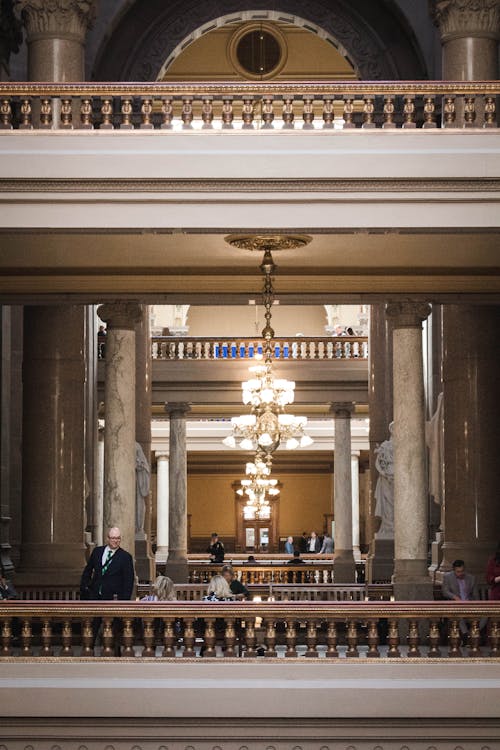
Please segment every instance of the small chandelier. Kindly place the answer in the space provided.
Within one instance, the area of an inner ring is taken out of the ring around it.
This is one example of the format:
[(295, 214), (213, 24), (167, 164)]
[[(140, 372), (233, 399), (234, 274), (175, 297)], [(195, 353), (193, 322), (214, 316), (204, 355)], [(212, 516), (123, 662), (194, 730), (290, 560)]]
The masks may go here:
[(262, 364), (251, 367), (249, 372), (254, 376), (242, 384), (242, 399), (244, 404), (251, 406), (251, 414), (231, 418), (233, 433), (222, 441), (227, 447), (258, 451), (269, 455), (281, 445), (290, 450), (311, 445), (314, 440), (304, 432), (308, 418), (285, 413), (285, 407), (293, 403), (295, 386), (293, 381), (275, 378), (272, 371), (273, 348), (272, 343), (275, 333), (271, 325), (274, 294), (272, 275), (276, 270), (271, 251), (281, 249), (303, 246), (309, 242), (311, 238), (300, 236), (230, 236), (225, 239), (231, 244), (244, 249), (264, 250), (264, 257), (260, 269), (264, 275), (263, 303), (265, 310), (265, 324), (262, 334), (265, 341)]
[(246, 477), (240, 481), (241, 487), (236, 491), (239, 496), (246, 496), (247, 500), (245, 508), (247, 515), (255, 515), (256, 518), (270, 518), (270, 502), (268, 497), (275, 497), (281, 493), (277, 486), (279, 480), (270, 478), (271, 470), (270, 458), (264, 459), (262, 453), (257, 453), (254, 462), (248, 462), (246, 465)]

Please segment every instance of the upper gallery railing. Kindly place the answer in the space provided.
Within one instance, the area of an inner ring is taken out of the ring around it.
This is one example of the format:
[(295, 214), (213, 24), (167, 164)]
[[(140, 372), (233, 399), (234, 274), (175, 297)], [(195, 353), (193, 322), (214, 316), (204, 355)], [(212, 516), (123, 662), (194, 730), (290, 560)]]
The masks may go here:
[[(379, 657), (425, 659), (444, 656), (455, 658), (463, 656), (499, 659), (500, 653), (500, 602), (299, 602), (65, 602), (24, 602), (4, 601), (0, 610), (0, 656), (29, 658), (106, 657), (208, 658), (242, 656), (246, 657), (325, 658)], [(464, 648), (460, 628), (461, 619), (469, 622), (469, 635)], [(102, 622), (98, 646), (95, 639)]]
[(308, 129), (396, 128), (477, 127), (497, 127), (496, 98), (500, 93), (500, 81), (463, 82), (409, 81), (385, 82), (317, 82), (244, 83), (226, 82), (155, 83), (145, 84), (123, 83), (0, 83), (0, 129), (62, 129), (139, 130), (218, 129), (224, 128), (247, 129), (297, 128)]
[[(264, 343), (262, 339), (239, 338), (235, 339), (208, 337), (172, 337), (154, 336), (152, 340), (152, 360), (181, 360), (185, 359), (208, 360), (236, 360), (262, 358)], [(368, 358), (368, 338), (355, 336), (351, 337), (304, 337), (294, 339), (281, 337), (272, 339), (274, 360), (347, 360)], [(105, 340), (98, 341), (99, 358), (104, 358)]]

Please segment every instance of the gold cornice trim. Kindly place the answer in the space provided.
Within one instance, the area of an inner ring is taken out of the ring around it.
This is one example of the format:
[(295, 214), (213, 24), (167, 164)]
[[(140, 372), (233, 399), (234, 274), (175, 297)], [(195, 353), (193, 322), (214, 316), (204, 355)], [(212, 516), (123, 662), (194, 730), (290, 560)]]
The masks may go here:
[(396, 192), (450, 192), (457, 193), (500, 192), (500, 178), (457, 178), (443, 179), (439, 178), (381, 179), (301, 179), (297, 180), (277, 179), (144, 179), (135, 178), (129, 179), (46, 179), (15, 178), (11, 179), (0, 179), (0, 193), (37, 193), (44, 192), (67, 193), (167, 193), (250, 193), (283, 192), (291, 193), (310, 192), (339, 193)]

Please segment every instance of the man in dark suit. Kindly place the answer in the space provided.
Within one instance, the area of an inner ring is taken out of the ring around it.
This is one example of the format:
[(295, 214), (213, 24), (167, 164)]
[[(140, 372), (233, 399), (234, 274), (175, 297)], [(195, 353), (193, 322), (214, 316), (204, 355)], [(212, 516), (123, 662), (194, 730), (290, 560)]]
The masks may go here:
[(115, 527), (109, 529), (107, 539), (107, 545), (95, 547), (83, 572), (80, 585), (81, 598), (89, 600), (100, 600), (107, 601), (115, 599), (120, 600), (130, 600), (134, 584), (134, 569), (132, 556), (120, 547), (121, 535), (119, 528)]

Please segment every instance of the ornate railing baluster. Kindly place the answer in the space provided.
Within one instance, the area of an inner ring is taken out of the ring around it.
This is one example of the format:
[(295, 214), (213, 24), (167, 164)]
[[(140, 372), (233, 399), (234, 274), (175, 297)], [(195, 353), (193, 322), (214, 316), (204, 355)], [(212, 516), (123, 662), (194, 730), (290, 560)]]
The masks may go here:
[(356, 620), (350, 618), (348, 622), (347, 633), (346, 638), (348, 646), (346, 653), (346, 657), (353, 658), (359, 657), (358, 644), (358, 632)]
[(155, 638), (154, 623), (153, 618), (144, 618), (143, 623), (143, 636), (144, 646), (142, 652), (143, 657), (155, 657)]
[(253, 129), (254, 111), (254, 102), (252, 97), (243, 97), (242, 113), (243, 129)]
[(317, 624), (316, 620), (308, 620), (307, 623), (306, 640), (307, 648), (305, 656), (309, 658), (313, 658), (318, 657), (317, 644)]
[(265, 657), (276, 657), (277, 655), (275, 646), (276, 642), (276, 628), (275, 623), (273, 619), (267, 619), (266, 621), (265, 642), (266, 646)]
[(323, 102), (323, 129), (330, 129), (334, 127), (335, 112), (334, 111), (334, 96), (330, 97), (324, 97)]
[(143, 97), (141, 101), (141, 120), (140, 129), (153, 129), (154, 126), (152, 121), (153, 107), (153, 100), (150, 98)]
[(343, 118), (344, 122), (343, 125), (343, 129), (351, 129), (356, 127), (356, 126), (353, 120), (354, 108), (354, 97), (344, 97), (343, 114)]
[(285, 657), (290, 658), (295, 658), (297, 654), (296, 646), (297, 634), (296, 628), (294, 620), (288, 620), (286, 626), (286, 640), (287, 648), (285, 653)]
[(61, 129), (73, 129), (72, 99), (67, 98), (61, 99), (60, 121), (60, 125)]
[(469, 648), (469, 656), (473, 658), (481, 656), (480, 643), (481, 637), (480, 633), (479, 622), (477, 619), (473, 619), (470, 625)]
[(121, 106), (121, 113), (122, 121), (121, 119), (120, 129), (126, 129), (130, 130), (133, 129), (132, 117), (133, 113), (133, 103), (131, 98), (126, 97), (122, 99)]
[(102, 656), (107, 657), (114, 656), (114, 645), (113, 622), (113, 618), (109, 617), (103, 617), (102, 642)]
[(268, 96), (264, 96), (262, 100), (262, 119), (264, 123), (262, 127), (265, 129), (269, 129), (273, 128), (274, 114), (274, 107), (273, 98)]
[(93, 646), (94, 640), (92, 623), (92, 619), (88, 618), (85, 618), (82, 624), (82, 648), (81, 655), (85, 657), (94, 656), (94, 648)]
[(327, 646), (326, 657), (331, 658), (339, 658), (339, 653), (337, 647), (338, 636), (337, 631), (336, 622), (333, 620), (329, 620), (327, 627)]
[(193, 101), (192, 97), (188, 96), (183, 96), (182, 100), (181, 119), (183, 123), (183, 129), (191, 129), (194, 115), (193, 110)]
[(134, 639), (133, 620), (130, 618), (125, 618), (123, 626), (122, 639), (122, 656), (127, 657), (134, 657), (134, 647), (133, 649)]
[(224, 96), (222, 101), (223, 101), (221, 117), (222, 117), (222, 125), (223, 129), (232, 129), (233, 127), (234, 112), (233, 111), (233, 97)]
[(70, 620), (65, 620), (63, 624), (61, 636), (62, 641), (61, 656), (73, 656), (72, 635), (72, 626)]
[(314, 126), (314, 97), (304, 97), (303, 104), (303, 129), (312, 129)]
[(177, 639), (174, 628), (174, 619), (170, 617), (166, 617), (164, 620), (164, 636), (163, 634), (164, 649), (163, 656), (166, 657), (171, 658), (175, 656), (176, 645)]
[(365, 96), (363, 100), (363, 120), (362, 129), (371, 129), (376, 127), (374, 120), (375, 106), (375, 100), (373, 96)]
[(410, 620), (409, 623), (407, 639), (408, 645), (408, 656), (413, 658), (422, 656), (419, 649), (419, 639), (418, 620)]
[(192, 618), (184, 618), (183, 642), (184, 644), (183, 657), (194, 657), (195, 655), (194, 644), (195, 646), (195, 635)]
[(412, 95), (407, 95), (404, 97), (403, 112), (403, 116), (404, 120), (403, 123), (402, 128), (407, 129), (412, 129), (416, 128), (415, 115), (415, 97), (412, 93)]
[(202, 119), (203, 124), (202, 127), (204, 129), (212, 129), (213, 127), (212, 123), (214, 115), (213, 108), (213, 98), (209, 96), (204, 96), (202, 99), (202, 105), (201, 109)]
[(174, 111), (173, 106), (173, 101), (171, 97), (163, 97), (162, 100), (161, 113), (162, 111), (161, 129), (172, 129), (172, 124)]
[(216, 652), (215, 647), (216, 642), (215, 619), (213, 618), (206, 618), (205, 622), (204, 639), (204, 647), (203, 656), (208, 658), (212, 658), (216, 656)]
[(389, 646), (387, 656), (391, 658), (397, 658), (401, 656), (399, 648), (400, 640), (398, 625), (398, 621), (394, 619), (390, 619), (389, 624), (387, 641)]
[(392, 129), (396, 128), (396, 124), (394, 121), (395, 104), (394, 103), (394, 96), (385, 96), (384, 98), (383, 113), (384, 119), (382, 127), (384, 129)]
[(225, 651), (224, 653), (225, 657), (233, 657), (236, 655), (235, 648), (236, 641), (235, 620), (234, 618), (225, 618), (225, 630), (224, 637)]
[(368, 623), (367, 641), (369, 646), (367, 654), (367, 658), (380, 658), (380, 653), (378, 647), (379, 643), (378, 624), (377, 620), (371, 619)]
[(6, 617), (2, 619), (1, 636), (1, 640), (2, 644), (0, 652), (0, 655), (6, 657), (11, 655), (12, 649), (12, 622), (10, 617)]
[(464, 100), (464, 127), (469, 128), (476, 127), (475, 120), (476, 120), (475, 97), (471, 96), (466, 96)]
[(455, 97), (451, 96), (444, 97), (443, 108), (443, 128), (450, 128), (455, 127), (456, 114), (455, 101)]
[(422, 127), (425, 129), (436, 128), (437, 126), (435, 119), (435, 96), (424, 96), (424, 105), (423, 109), (424, 113), (424, 122)]
[(492, 96), (486, 96), (484, 99), (484, 128), (497, 128), (496, 113), (496, 98)]
[(2, 98), (0, 101), (0, 129), (12, 129), (12, 109), (11, 102), (9, 98)]
[(82, 98), (80, 105), (80, 129), (93, 129), (93, 107), (91, 98)]
[(283, 99), (282, 117), (283, 123), (283, 128), (293, 129), (294, 125), (293, 97), (287, 97)]
[(32, 631), (31, 620), (26, 618), (22, 620), (21, 637), (21, 652), (22, 656), (32, 656), (33, 652), (32, 647)]
[(32, 107), (30, 98), (23, 98), (21, 101), (20, 109), (21, 121), (20, 119), (19, 129), (33, 129), (32, 116)]
[(500, 630), (499, 621), (495, 619), (490, 621), (489, 628), (489, 638), (490, 649), (489, 653), (491, 657), (498, 657), (500, 654)]
[(52, 126), (52, 100), (49, 98), (42, 98), (40, 105), (40, 129), (50, 129)]
[(42, 643), (40, 652), (41, 656), (53, 656), (52, 635), (52, 621), (48, 618), (44, 618), (42, 623), (41, 640)]
[(449, 646), (448, 655), (451, 657), (459, 657), (462, 655), (460, 647), (461, 635), (459, 627), (459, 623), (457, 619), (451, 619), (449, 626), (449, 631), (448, 638)]
[(257, 656), (256, 645), (255, 618), (250, 618), (245, 621), (245, 649), (244, 656), (250, 658)]
[(102, 120), (100, 125), (100, 129), (105, 130), (114, 128), (113, 121), (113, 104), (112, 99), (108, 98), (104, 98), (101, 105), (101, 112)]
[(430, 624), (429, 633), (428, 640), (429, 638), (429, 644), (428, 657), (441, 657), (441, 652), (439, 648), (440, 637), (439, 624), (437, 620), (431, 620)]

